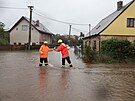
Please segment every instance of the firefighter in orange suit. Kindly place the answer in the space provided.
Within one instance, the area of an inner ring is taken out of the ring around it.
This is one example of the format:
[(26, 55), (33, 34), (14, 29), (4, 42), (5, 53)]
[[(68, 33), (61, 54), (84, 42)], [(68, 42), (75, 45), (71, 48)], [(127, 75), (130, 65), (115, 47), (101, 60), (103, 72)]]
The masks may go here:
[(53, 49), (52, 49), (47, 46), (48, 42), (46, 41), (44, 41), (44, 44), (40, 47), (39, 51), (40, 55), (40, 61), (39, 66), (42, 66), (44, 61), (46, 67), (48, 64), (48, 52), (53, 51)]
[(68, 62), (70, 67), (74, 67), (73, 66), (70, 59), (67, 45), (64, 43), (63, 42), (60, 38), (58, 41), (59, 46), (58, 49), (54, 49), (55, 51), (60, 52), (61, 52), (62, 56), (62, 68), (66, 67), (65, 66), (65, 60), (67, 60), (67, 62)]

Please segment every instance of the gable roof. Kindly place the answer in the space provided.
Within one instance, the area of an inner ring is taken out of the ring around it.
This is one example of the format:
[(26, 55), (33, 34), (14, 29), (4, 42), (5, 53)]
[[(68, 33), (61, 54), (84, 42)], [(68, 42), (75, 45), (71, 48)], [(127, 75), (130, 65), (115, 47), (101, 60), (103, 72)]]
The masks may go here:
[(117, 10), (105, 18), (103, 19), (91, 30), (90, 35), (91, 36), (87, 36), (83, 38), (87, 38), (90, 37), (94, 35), (98, 35), (102, 32), (112, 23), (126, 10), (135, 0), (134, 0), (130, 2), (124, 6), (119, 10)]
[[(39, 23), (39, 26), (36, 25), (36, 21), (32, 20), (32, 26), (39, 32), (44, 34), (48, 34), (52, 35), (54, 34), (50, 32), (43, 24)], [(26, 20), (29, 24), (30, 23), (29, 20), (29, 18), (22, 16), (17, 22), (9, 31), (10, 33), (22, 20)]]

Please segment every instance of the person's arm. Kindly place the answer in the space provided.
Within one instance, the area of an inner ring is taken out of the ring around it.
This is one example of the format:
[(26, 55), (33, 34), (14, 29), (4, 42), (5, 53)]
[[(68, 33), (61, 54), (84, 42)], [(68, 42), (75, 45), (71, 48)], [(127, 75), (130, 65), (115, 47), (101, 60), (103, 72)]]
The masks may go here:
[(39, 53), (42, 54), (43, 54), (42, 47), (42, 45), (39, 50)]
[(62, 46), (64, 45), (60, 45), (57, 50), (58, 52), (62, 51), (64, 47)]
[(49, 48), (48, 46), (48, 50), (49, 52), (55, 50), (53, 48)]
[(62, 51), (64, 47), (61, 45), (56, 49), (53, 49), (58, 52)]

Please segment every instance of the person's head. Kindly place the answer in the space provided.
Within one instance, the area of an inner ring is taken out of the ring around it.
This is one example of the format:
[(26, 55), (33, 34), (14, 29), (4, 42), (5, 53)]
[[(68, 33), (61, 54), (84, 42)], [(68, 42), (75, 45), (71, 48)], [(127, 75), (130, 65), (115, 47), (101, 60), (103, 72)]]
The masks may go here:
[(61, 44), (63, 42), (60, 38), (58, 41), (58, 44)]
[(47, 45), (49, 43), (46, 41), (44, 41), (44, 45)]

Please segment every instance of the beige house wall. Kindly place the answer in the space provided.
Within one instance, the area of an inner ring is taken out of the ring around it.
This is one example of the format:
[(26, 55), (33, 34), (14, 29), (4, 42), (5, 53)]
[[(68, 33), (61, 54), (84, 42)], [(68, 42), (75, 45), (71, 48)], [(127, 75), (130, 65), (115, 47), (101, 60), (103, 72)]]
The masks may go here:
[[(29, 33), (29, 27), (28, 27), (26, 31), (22, 30), (22, 25), (26, 25), (29, 26), (29, 24), (26, 20), (23, 20), (19, 23), (18, 24), (10, 33), (10, 44), (13, 45), (16, 43), (18, 46), (19, 44), (23, 45), (27, 43), (28, 43)], [(50, 45), (51, 43), (52, 45), (52, 35), (48, 34), (44, 34), (38, 33), (40, 32), (36, 30), (38, 29), (35, 29), (32, 25), (31, 36), (31, 45), (32, 43), (36, 44), (40, 44), (41, 42), (48, 41)]]
[(50, 44), (52, 44), (52, 36), (51, 35), (43, 34), (39, 34), (39, 38), (40, 42), (42, 42), (46, 41)]
[[(86, 46), (90, 46), (92, 50), (93, 49), (94, 51), (94, 48), (96, 51), (100, 51), (101, 43), (103, 40), (112, 39), (113, 38), (121, 40), (127, 40), (131, 42), (135, 42), (135, 36), (110, 36), (104, 35), (106, 36), (100, 36), (99, 38), (99, 36), (92, 38), (83, 39), (83, 45)], [(96, 43), (96, 47), (95, 49), (94, 47), (94, 40)]]
[(133, 2), (133, 4), (128, 7), (116, 20), (115, 18), (115, 21), (108, 26), (107, 29), (106, 29), (101, 33), (99, 34), (102, 35), (112, 35), (110, 36), (115, 35), (122, 35), (123, 37), (123, 35), (127, 36), (131, 35), (129, 36), (135, 36), (135, 28), (133, 27), (127, 27), (127, 18), (135, 18), (135, 2)]
[[(29, 24), (26, 20), (22, 20), (10, 33), (10, 43), (12, 46), (15, 42), (17, 44), (21, 43), (22, 45), (26, 43), (28, 43), (29, 32), (29, 28), (28, 26), (27, 31), (23, 31), (22, 29), (22, 25), (26, 25), (29, 26)], [(31, 36), (31, 43), (39, 43), (39, 33), (36, 29), (32, 27)]]
[[(122, 14), (118, 16), (119, 17), (112, 22), (114, 23), (112, 23), (104, 30), (102, 30), (104, 31), (100, 33), (100, 32), (98, 33), (100, 36), (101, 37), (97, 36), (98, 37), (94, 36), (95, 37), (91, 36), (89, 37), (91, 38), (83, 39), (84, 43), (84, 45), (90, 45), (92, 47), (93, 47), (93, 43), (94, 40), (96, 40), (97, 47), (96, 50), (99, 51), (100, 49), (99, 47), (101, 46), (101, 42), (104, 40), (111, 39), (111, 38), (115, 38), (121, 40), (127, 40), (131, 42), (135, 42), (135, 27), (127, 27), (127, 18), (135, 18), (135, 2), (133, 2), (132, 5), (129, 6)], [(90, 44), (89, 43), (90, 40), (92, 43)]]
[(98, 50), (100, 50), (99, 46), (100, 48), (100, 38), (98, 37), (93, 37), (95, 38), (91, 38), (83, 39), (83, 43), (84, 47), (86, 46), (90, 46), (92, 50), (100, 51)]
[(131, 42), (134, 42), (135, 40), (135, 36), (101, 36), (101, 41), (114, 38), (116, 39), (123, 40), (127, 40)]

